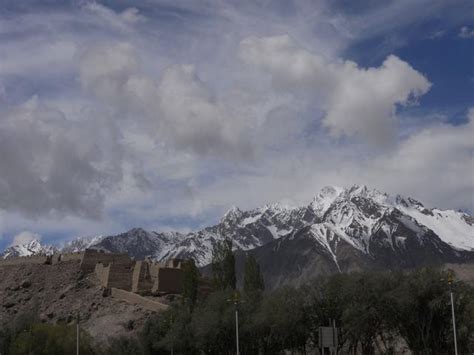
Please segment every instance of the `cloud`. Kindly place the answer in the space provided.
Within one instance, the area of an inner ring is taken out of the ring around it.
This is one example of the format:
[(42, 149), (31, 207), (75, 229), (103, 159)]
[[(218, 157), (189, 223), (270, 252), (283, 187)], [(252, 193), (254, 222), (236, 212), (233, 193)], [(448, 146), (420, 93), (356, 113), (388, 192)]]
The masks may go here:
[(96, 2), (89, 2), (84, 5), (82, 9), (91, 13), (95, 15), (100, 19), (105, 22), (111, 27), (125, 32), (132, 31), (133, 29), (132, 25), (142, 22), (146, 22), (146, 17), (139, 13), (138, 9), (134, 7), (127, 8), (120, 13), (118, 13), (111, 9), (103, 5)]
[(472, 29), (468, 28), (470, 27), (464, 26), (460, 28), (458, 35), (460, 38), (467, 39), (474, 38), (474, 29)]
[(133, 47), (128, 43), (118, 43), (111, 45), (105, 45), (88, 48), (81, 56), (80, 73), (80, 81), (83, 87), (101, 99), (129, 114), (135, 115), (137, 121), (141, 121), (143, 125), (149, 125), (148, 133), (154, 136), (158, 143), (164, 143), (170, 148), (187, 151), (200, 155), (227, 156), (241, 157), (250, 156), (252, 153), (244, 134), (245, 127), (240, 119), (232, 114), (232, 109), (216, 99), (211, 91), (199, 77), (193, 65), (173, 65), (164, 70), (160, 80), (141, 74), (139, 70), (139, 59)]
[(407, 63), (392, 55), (388, 57), (379, 68), (360, 69), (353, 61), (341, 61), (331, 62), (298, 46), (288, 35), (273, 37), (251, 37), (243, 40), (240, 45), (240, 57), (248, 64), (256, 66), (268, 72), (275, 86), (281, 88), (316, 98), (326, 112), (323, 122), (333, 136), (338, 137), (342, 135), (359, 136), (371, 143), (381, 145), (395, 138), (396, 132), (394, 128), (396, 121), (396, 106), (414, 104), (417, 99), (429, 90), (431, 83)]
[[(472, 124), (455, 126), (426, 119), (424, 105), (409, 120), (404, 106), (415, 104), (430, 89), (428, 78), (401, 58), (384, 54), (420, 35), (426, 37), (426, 28), (413, 27), (445, 14), (436, 27), (451, 31), (467, 21), (466, 6), (448, 6), (441, 0), (428, 7), (427, 2), (398, 1), (386, 6), (363, 6), (333, 2), (320, 1), (242, 2), (238, 3), (206, 1), (205, 6), (184, 0), (155, 2), (127, 1), (106, 6), (98, 2), (73, 2), (59, 6), (41, 3), (11, 7), (1, 18), (0, 39), (0, 232), (11, 236), (25, 230), (36, 231), (47, 241), (73, 236), (116, 233), (135, 226), (151, 228), (195, 228), (218, 221), (221, 213), (232, 203), (246, 209), (283, 199), (306, 204), (322, 186), (330, 184), (349, 185), (359, 181), (392, 192), (409, 194), (431, 204), (456, 208), (472, 205), (472, 182), (467, 181), (472, 160), (469, 154), (468, 134)], [(378, 64), (368, 68), (343, 59), (360, 40), (374, 38), (384, 52)]]
[(430, 39), (435, 39), (443, 37), (446, 33), (446, 30), (439, 30), (437, 31), (436, 31), (432, 33), (427, 37)]
[(38, 240), (37, 241), (41, 240), (41, 236), (38, 234), (28, 231), (23, 231), (14, 236), (10, 245), (8, 246), (13, 246), (26, 244), (34, 240)]
[(95, 121), (91, 130), (90, 122), (77, 122), (69, 120), (60, 110), (43, 104), (36, 96), (24, 103), (10, 108), (0, 113), (0, 177), (0, 208), (9, 211), (19, 211), (31, 217), (36, 217), (53, 213), (60, 215), (74, 214), (89, 218), (97, 218), (101, 214), (105, 192), (121, 180), (120, 150), (113, 135), (114, 127), (105, 122)]

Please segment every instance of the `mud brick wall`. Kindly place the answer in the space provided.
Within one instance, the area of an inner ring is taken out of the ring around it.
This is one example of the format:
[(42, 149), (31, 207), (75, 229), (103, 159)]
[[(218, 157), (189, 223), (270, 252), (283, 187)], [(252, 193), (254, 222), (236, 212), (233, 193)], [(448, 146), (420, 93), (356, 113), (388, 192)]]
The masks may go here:
[(100, 285), (104, 287), (109, 287), (107, 286), (108, 284), (109, 273), (110, 269), (109, 266), (104, 266), (103, 264), (99, 263), (95, 265), (95, 274), (97, 278), (99, 281)]
[(162, 303), (148, 299), (137, 294), (119, 289), (115, 288), (111, 288), (111, 293), (112, 297), (122, 300), (129, 303), (138, 305), (146, 309), (153, 311), (158, 312), (166, 310), (168, 306)]
[(60, 262), (75, 261), (81, 261), (83, 256), (84, 252), (79, 252), (75, 253), (71, 253), (61, 254)]
[(26, 257), (18, 257), (9, 259), (1, 260), (0, 261), (0, 266), (3, 265), (10, 265), (31, 264), (45, 264), (49, 257), (45, 256), (28, 256)]
[(171, 268), (158, 268), (158, 276), (155, 280), (152, 291), (155, 293), (182, 293), (183, 287), (183, 272), (181, 269)]
[(132, 286), (132, 271), (129, 265), (125, 265), (120, 263), (112, 263), (108, 265), (109, 269), (108, 282), (106, 287), (113, 288), (117, 288), (125, 290), (130, 291)]
[(143, 261), (136, 261), (133, 268), (132, 281), (132, 292), (144, 292), (151, 291), (153, 284), (150, 272), (150, 263)]
[(95, 270), (95, 265), (100, 262), (106, 265), (110, 263), (114, 263), (127, 264), (130, 268), (132, 264), (130, 257), (126, 254), (122, 254), (106, 253), (91, 249), (86, 249), (82, 257), (81, 262), (81, 269), (83, 272), (90, 273)]

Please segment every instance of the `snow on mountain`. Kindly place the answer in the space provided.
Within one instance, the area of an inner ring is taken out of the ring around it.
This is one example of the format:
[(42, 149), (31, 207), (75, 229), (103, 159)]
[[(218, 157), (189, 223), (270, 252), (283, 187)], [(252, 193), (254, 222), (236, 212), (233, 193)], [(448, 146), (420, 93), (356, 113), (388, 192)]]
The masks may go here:
[[(167, 232), (163, 233), (146, 231), (140, 228), (136, 228), (121, 234), (107, 237), (79, 238), (67, 243), (61, 251), (66, 252), (80, 251), (90, 247), (113, 252), (126, 252), (136, 259), (148, 257), (161, 261), (171, 258), (194, 258), (198, 265), (203, 266), (211, 262), (213, 246), (218, 242), (230, 237), (236, 250), (248, 251), (270, 245), (292, 244), (295, 238), (303, 238), (305, 247), (312, 245), (321, 253), (329, 257), (340, 270), (345, 258), (349, 255), (383, 261), (387, 265), (404, 265), (414, 260), (430, 260), (461, 257), (463, 252), (474, 252), (474, 229), (472, 217), (464, 213), (447, 210), (429, 209), (416, 199), (389, 195), (362, 185), (355, 185), (349, 188), (325, 187), (316, 195), (308, 205), (296, 207), (279, 204), (266, 205), (249, 211), (243, 211), (235, 206), (226, 212), (218, 224), (190, 233)], [(295, 250), (291, 257), (299, 254), (304, 255), (308, 250)], [(16, 254), (27, 253), (20, 249)]]
[(267, 205), (248, 211), (233, 207), (226, 212), (218, 224), (199, 231), (186, 234), (174, 233), (161, 233), (132, 230), (120, 235), (105, 238), (95, 246), (112, 251), (126, 251), (135, 257), (149, 256), (160, 261), (175, 257), (193, 257), (201, 267), (211, 262), (213, 245), (218, 241), (230, 237), (236, 250), (252, 250), (283, 238), (290, 238), (307, 226), (315, 242), (319, 243), (318, 247), (329, 255), (336, 256), (338, 243), (343, 242), (364, 254), (374, 258), (386, 245), (395, 253), (401, 253), (408, 242), (424, 245), (430, 244), (441, 251), (448, 246), (438, 244), (445, 243), (456, 250), (474, 250), (474, 229), (462, 213), (452, 211), (428, 210), (419, 202), (411, 198), (394, 197), (362, 185), (355, 185), (349, 188), (325, 187), (316, 195), (309, 205), (294, 207), (278, 204)]
[(399, 209), (433, 231), (435, 233), (445, 242), (455, 248), (461, 250), (474, 250), (474, 227), (468, 223), (466, 219), (467, 215), (464, 213), (451, 210), (427, 209), (418, 205), (405, 205), (403, 204), (398, 206)]
[(62, 253), (73, 253), (82, 251), (93, 246), (101, 241), (104, 237), (105, 236), (100, 235), (99, 236), (83, 237), (78, 237), (65, 243), (65, 244), (61, 250)]
[(37, 240), (33, 240), (25, 244), (12, 246), (4, 250), (0, 255), (0, 259), (6, 259), (16, 257), (21, 257), (39, 255), (50, 255), (57, 251), (56, 247), (49, 245), (43, 245)]

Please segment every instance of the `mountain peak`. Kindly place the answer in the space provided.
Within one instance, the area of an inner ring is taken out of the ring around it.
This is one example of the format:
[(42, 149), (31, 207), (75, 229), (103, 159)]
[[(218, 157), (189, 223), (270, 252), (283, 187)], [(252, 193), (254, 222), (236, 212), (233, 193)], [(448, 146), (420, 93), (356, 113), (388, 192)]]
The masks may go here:
[(242, 217), (243, 213), (237, 206), (232, 206), (224, 215), (221, 220), (221, 222), (232, 222), (232, 223), (236, 222)]
[(316, 214), (317, 216), (321, 217), (329, 208), (336, 199), (344, 192), (344, 188), (333, 186), (325, 186), (320, 190), (319, 194), (314, 197), (310, 205), (310, 206)]
[(8, 258), (28, 256), (39, 255), (48, 255), (52, 254), (57, 250), (54, 246), (48, 245), (42, 245), (38, 239), (34, 239), (24, 244), (16, 245), (12, 246), (6, 249), (0, 254), (0, 258), (6, 259)]

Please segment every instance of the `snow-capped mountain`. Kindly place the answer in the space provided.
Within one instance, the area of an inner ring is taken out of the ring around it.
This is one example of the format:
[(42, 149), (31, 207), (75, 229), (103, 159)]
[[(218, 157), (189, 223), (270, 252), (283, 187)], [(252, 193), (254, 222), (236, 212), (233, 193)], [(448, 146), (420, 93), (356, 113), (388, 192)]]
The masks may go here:
[(43, 245), (37, 240), (33, 240), (25, 244), (12, 246), (4, 250), (0, 255), (0, 259), (6, 259), (16, 257), (21, 257), (39, 255), (50, 255), (57, 251), (56, 247), (49, 245)]
[(211, 263), (213, 246), (219, 241), (230, 237), (238, 256), (247, 253), (255, 255), (270, 285), (279, 285), (290, 282), (297, 283), (321, 273), (369, 269), (396, 269), (451, 262), (474, 261), (474, 219), (466, 213), (427, 207), (415, 199), (398, 196), (392, 196), (364, 186), (355, 185), (349, 188), (325, 187), (305, 206), (295, 207), (278, 204), (267, 205), (245, 212), (236, 207), (231, 208), (216, 225), (192, 233), (166, 232), (151, 232), (138, 228), (113, 236), (75, 239), (64, 246), (63, 252), (79, 251), (90, 247), (112, 252), (125, 252), (136, 259), (148, 257), (161, 261), (171, 258), (193, 258), (201, 267)]
[(186, 234), (148, 232), (142, 229), (135, 229), (119, 235), (107, 237), (93, 247), (116, 252), (127, 252), (135, 258), (151, 257), (157, 260), (164, 260), (174, 257), (193, 257), (201, 267), (211, 262), (213, 244), (225, 238), (232, 238), (235, 249), (246, 251), (270, 245), (274, 245), (303, 236), (310, 237), (312, 241), (322, 253), (331, 257), (336, 268), (343, 269), (340, 264), (339, 246), (346, 245), (365, 258), (372, 261), (379, 260), (384, 255), (386, 264), (393, 259), (393, 265), (410, 265), (407, 260), (403, 261), (408, 254), (408, 249), (418, 249), (433, 252), (433, 260), (462, 258), (466, 252), (474, 251), (474, 229), (471, 217), (465, 213), (427, 208), (414, 199), (388, 195), (364, 186), (355, 185), (349, 188), (324, 187), (308, 206), (292, 207), (279, 204), (268, 205), (249, 211), (242, 211), (236, 207), (231, 208), (223, 217), (218, 224), (199, 231)]
[(101, 235), (97, 236), (87, 237), (78, 237), (69, 241), (65, 243), (63, 247), (60, 249), (62, 253), (73, 253), (82, 251), (100, 242), (100, 241), (105, 237)]

